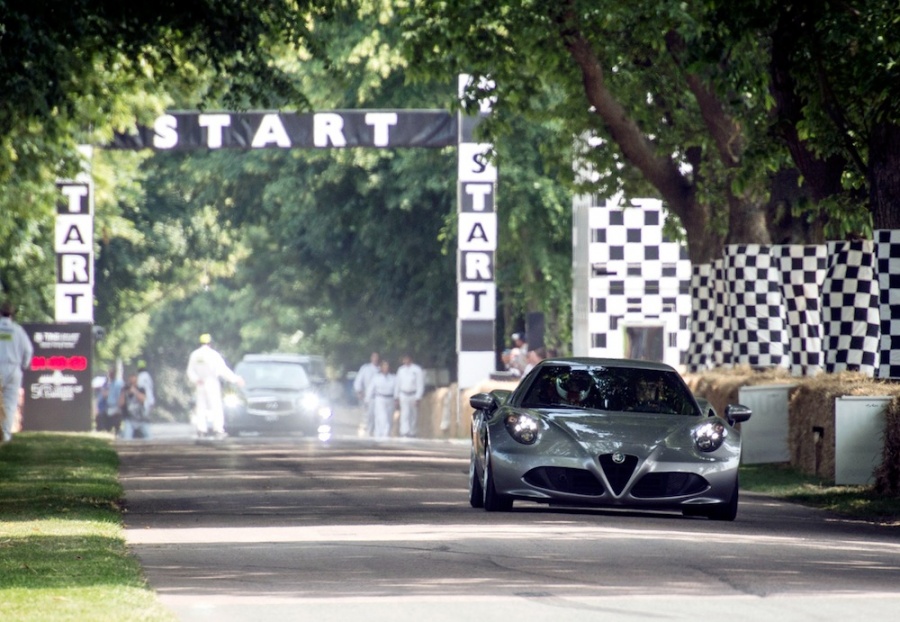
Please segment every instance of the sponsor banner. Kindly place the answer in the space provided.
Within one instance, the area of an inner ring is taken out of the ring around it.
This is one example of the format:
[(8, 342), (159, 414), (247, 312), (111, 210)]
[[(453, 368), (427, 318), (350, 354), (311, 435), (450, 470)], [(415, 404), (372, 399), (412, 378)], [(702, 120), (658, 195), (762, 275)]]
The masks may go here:
[(133, 134), (117, 134), (107, 148), (120, 149), (186, 150), (231, 148), (250, 149), (277, 148), (325, 148), (370, 147), (380, 148), (411, 147), (439, 148), (456, 145), (458, 130), (455, 116), (444, 110), (343, 110), (339, 111), (308, 113), (292, 113), (269, 111), (238, 113), (232, 112), (201, 113), (197, 112), (171, 112), (157, 118), (152, 127), (141, 126)]
[(30, 368), (24, 372), (23, 385), (25, 401), (23, 411), (23, 429), (45, 431), (90, 431), (92, 427), (93, 399), (91, 385), (92, 331), (89, 323), (67, 324), (22, 324), (34, 344), (34, 354)]

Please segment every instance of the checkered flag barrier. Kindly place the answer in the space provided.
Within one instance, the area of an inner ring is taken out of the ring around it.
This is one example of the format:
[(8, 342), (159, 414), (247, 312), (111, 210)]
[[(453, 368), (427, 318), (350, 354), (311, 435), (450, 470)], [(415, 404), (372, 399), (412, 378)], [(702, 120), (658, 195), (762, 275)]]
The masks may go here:
[(690, 290), (692, 304), (690, 321), (691, 339), (686, 358), (686, 366), (689, 372), (695, 373), (713, 368), (715, 364), (713, 353), (716, 322), (716, 311), (714, 291), (714, 269), (712, 264), (693, 265)]
[(780, 285), (781, 279), (773, 245), (727, 245), (725, 251), (725, 273), (731, 317), (731, 335), (734, 346), (734, 363), (756, 367), (789, 367), (788, 345), (785, 308)]
[(729, 296), (725, 272), (725, 259), (720, 259), (713, 262), (714, 285), (713, 290), (716, 317), (713, 338), (713, 359), (716, 367), (729, 368), (734, 365), (734, 351), (731, 324), (731, 317)]
[(848, 370), (861, 372), (871, 377), (875, 375), (879, 357), (880, 333), (879, 293), (875, 269), (874, 243), (869, 239), (856, 241), (828, 242), (828, 267), (823, 286), (822, 303), (825, 370), (830, 373)]
[[(663, 232), (666, 212), (659, 200), (641, 200), (624, 207), (613, 200), (590, 209), (591, 242), (589, 250), (592, 272), (590, 287), (591, 305), (589, 319), (591, 342), (589, 351), (592, 356), (634, 356), (638, 358), (654, 357), (661, 354), (654, 349), (662, 345), (662, 360), (673, 365), (685, 363), (690, 341), (691, 298), (690, 294), (691, 266), (684, 244), (666, 238)], [(642, 352), (641, 329), (649, 325), (659, 329), (663, 342), (653, 341), (654, 352)]]
[(824, 355), (823, 350), (821, 296), (828, 263), (828, 246), (824, 245), (784, 245), (776, 247), (789, 336), (790, 368), (793, 376), (812, 376), (824, 370)]
[(900, 230), (876, 230), (875, 235), (875, 251), (879, 290), (880, 328), (881, 332), (879, 378), (900, 379)]

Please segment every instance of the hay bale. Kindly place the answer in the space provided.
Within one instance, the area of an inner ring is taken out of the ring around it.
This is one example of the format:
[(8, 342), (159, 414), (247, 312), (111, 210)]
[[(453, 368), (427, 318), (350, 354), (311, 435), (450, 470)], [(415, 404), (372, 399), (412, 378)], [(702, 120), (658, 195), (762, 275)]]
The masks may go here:
[(455, 383), (447, 387), (440, 387), (425, 394), (420, 405), (420, 415), (418, 435), (423, 438), (455, 438), (464, 439), (470, 436), (472, 410), (468, 400), (477, 393), (488, 392), (498, 389), (512, 390), (518, 385), (518, 381), (487, 381), (474, 387), (465, 390), (460, 394)]
[(834, 374), (821, 374), (815, 377), (804, 379), (793, 394), (790, 401), (789, 442), (792, 456), (791, 465), (805, 473), (833, 481), (835, 474), (835, 399), (846, 396), (869, 396), (900, 395), (900, 385), (892, 384), (870, 378), (861, 373), (846, 371)]
[(875, 481), (874, 488), (877, 493), (889, 496), (900, 496), (900, 397), (895, 397), (887, 407), (882, 464), (875, 470)]
[(790, 376), (788, 371), (780, 368), (763, 370), (755, 370), (748, 366), (738, 366), (730, 369), (717, 369), (702, 373), (692, 374), (684, 376), (685, 381), (696, 396), (707, 399), (719, 415), (723, 415), (728, 404), (739, 404), (739, 392), (742, 387), (769, 384), (794, 384), (797, 379)]

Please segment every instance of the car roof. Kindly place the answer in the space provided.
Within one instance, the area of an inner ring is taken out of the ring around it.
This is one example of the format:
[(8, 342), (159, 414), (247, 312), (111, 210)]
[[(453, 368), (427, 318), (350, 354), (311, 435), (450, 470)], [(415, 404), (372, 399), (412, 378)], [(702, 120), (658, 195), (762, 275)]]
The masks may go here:
[(257, 353), (255, 354), (245, 354), (242, 360), (244, 362), (270, 362), (293, 363), (307, 363), (313, 361), (321, 361), (323, 357), (316, 355), (311, 355), (287, 353)]
[(545, 366), (557, 364), (562, 365), (616, 367), (625, 368), (648, 369), (653, 370), (678, 372), (671, 366), (664, 363), (636, 359), (614, 358), (567, 357), (566, 357), (544, 359), (539, 365)]

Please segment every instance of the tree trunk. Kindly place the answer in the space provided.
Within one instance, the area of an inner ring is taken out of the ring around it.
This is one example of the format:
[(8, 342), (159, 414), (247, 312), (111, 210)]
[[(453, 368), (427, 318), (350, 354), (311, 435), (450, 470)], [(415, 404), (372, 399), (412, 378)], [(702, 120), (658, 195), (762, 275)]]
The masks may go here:
[(873, 128), (869, 144), (870, 207), (873, 219), (873, 229), (878, 230), (884, 229), (895, 230), (900, 229), (900, 125), (883, 121)]

